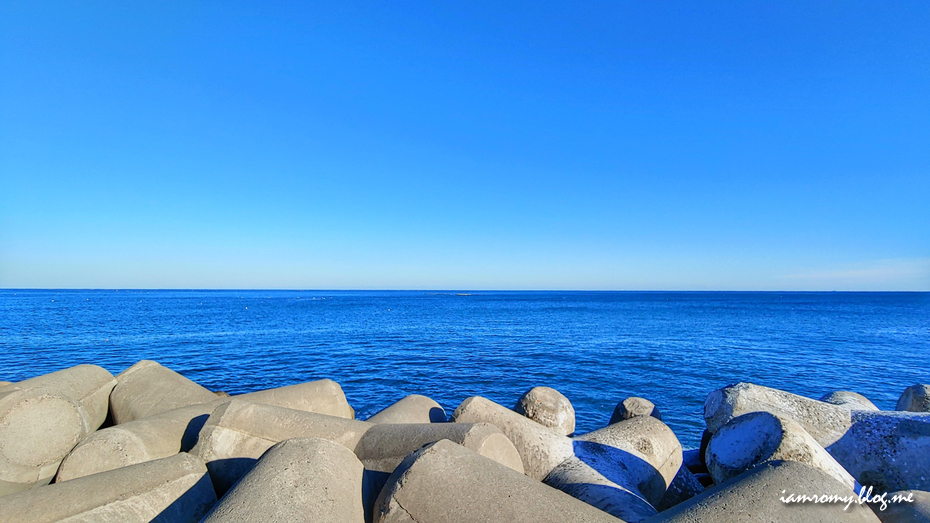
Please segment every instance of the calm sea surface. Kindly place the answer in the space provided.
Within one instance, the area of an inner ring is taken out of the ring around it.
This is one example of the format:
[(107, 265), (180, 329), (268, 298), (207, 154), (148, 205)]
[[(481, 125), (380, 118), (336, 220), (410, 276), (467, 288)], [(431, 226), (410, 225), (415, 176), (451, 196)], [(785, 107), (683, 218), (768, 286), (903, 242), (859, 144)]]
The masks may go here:
[(154, 359), (205, 386), (235, 394), (322, 378), (338, 380), (361, 420), (409, 393), (430, 395), (450, 412), (466, 397), (480, 394), (509, 407), (529, 388), (540, 385), (556, 388), (571, 400), (576, 410), (579, 433), (605, 426), (616, 403), (632, 394), (653, 400), (686, 447), (696, 446), (703, 428), (702, 405), (707, 393), (730, 383), (749, 381), (817, 398), (835, 389), (862, 392), (881, 408), (891, 410), (905, 386), (930, 382), (930, 293), (522, 292), (413, 292), (275, 291), (66, 291), (0, 290), (0, 380), (17, 381), (81, 363), (95, 363), (116, 374), (140, 359)]

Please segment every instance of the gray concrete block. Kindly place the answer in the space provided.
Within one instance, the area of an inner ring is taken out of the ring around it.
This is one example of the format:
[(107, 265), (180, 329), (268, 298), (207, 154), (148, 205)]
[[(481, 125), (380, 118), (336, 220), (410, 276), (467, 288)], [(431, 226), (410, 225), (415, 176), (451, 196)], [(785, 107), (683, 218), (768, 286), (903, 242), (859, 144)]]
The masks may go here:
[(408, 395), (370, 417), (367, 421), (371, 423), (399, 424), (404, 423), (441, 423), (447, 421), (447, 416), (443, 408), (435, 401), (425, 396), (419, 395)]
[(287, 523), (297, 521), (344, 523), (364, 523), (365, 515), (362, 500), (362, 490), (364, 467), (352, 451), (339, 444), (319, 438), (296, 438), (277, 443), (264, 453), (253, 468), (237, 482), (201, 523), (274, 522)]
[(651, 416), (661, 420), (661, 414), (654, 403), (645, 398), (635, 397), (629, 397), (617, 404), (610, 419), (609, 424), (611, 424), (638, 416)]
[(716, 432), (709, 442), (706, 457), (707, 467), (716, 484), (737, 476), (764, 462), (778, 460), (788, 460), (799, 461), (822, 470), (846, 486), (851, 492), (855, 492), (855, 480), (834, 458), (795, 421), (766, 412), (752, 412), (734, 418)]
[(655, 505), (661, 502), (682, 465), (682, 453), (680, 444), (673, 432), (662, 422), (650, 415), (624, 420), (593, 432), (576, 437), (573, 442), (574, 455), (561, 463), (544, 479), (545, 483), (630, 523), (639, 522), (656, 513)]
[(843, 437), (826, 449), (862, 485), (875, 487), (876, 491), (917, 490), (930, 491), (930, 413), (853, 411), (852, 416), (852, 425)]
[(150, 521), (168, 523), (193, 523), (199, 521), (215, 502), (216, 497), (208, 477), (206, 468), (199, 458), (185, 453), (166, 458), (25, 491), (0, 498), (0, 514), (4, 523), (99, 522), (141, 523)]
[(103, 368), (92, 365), (80, 365), (6, 386), (0, 392), (0, 496), (47, 484), (55, 474), (61, 461), (85, 435), (97, 429), (107, 417), (107, 399), (116, 382), (113, 376)]
[(649, 519), (646, 523), (772, 523), (878, 523), (878, 519), (866, 505), (860, 505), (855, 502), (845, 511), (845, 503), (784, 503), (781, 498), (788, 499), (792, 495), (831, 496), (856, 498), (856, 494), (850, 491), (848, 487), (820, 469), (795, 461), (769, 461), (721, 484), (709, 489), (693, 498)]
[(452, 421), (459, 423), (490, 423), (499, 428), (515, 446), (521, 457), (524, 470), (529, 477), (541, 481), (556, 467), (574, 454), (572, 440), (559, 433), (485, 398), (476, 396), (467, 399), (453, 412)]
[(704, 415), (708, 431), (712, 434), (735, 417), (752, 412), (767, 412), (796, 421), (826, 449), (842, 437), (851, 425), (851, 412), (849, 408), (819, 401), (779, 390), (747, 383), (740, 383), (711, 392), (705, 402)]
[(690, 499), (702, 493), (705, 489), (696, 476), (692, 473), (684, 466), (682, 466), (669, 486), (661, 501), (656, 505), (656, 509), (661, 512), (666, 510)]
[(391, 475), (378, 500), (375, 521), (382, 523), (479, 523), (491, 522), (524, 523), (601, 523), (616, 523), (620, 521), (606, 513), (447, 440), (443, 440), (418, 450), (403, 460)]
[[(879, 503), (869, 504), (882, 523), (930, 523), (930, 492), (913, 490), (911, 491), (899, 491), (888, 493), (886, 497), (886, 503), (884, 507)], [(908, 502), (888, 502), (897, 496), (913, 500)]]
[(341, 387), (330, 379), (311, 382), (235, 396), (218, 397), (208, 403), (201, 403), (165, 412), (130, 422), (124, 423), (88, 434), (63, 460), (55, 481), (66, 481), (70, 479), (134, 464), (170, 456), (179, 452), (190, 450), (196, 442), (199, 432), (209, 415), (220, 405), (233, 399), (237, 399), (348, 418), (352, 415)]
[(831, 393), (827, 394), (820, 398), (820, 401), (837, 405), (844, 406), (853, 410), (862, 410), (877, 411), (879, 410), (869, 399), (862, 395), (851, 391), (836, 391)]
[(906, 388), (901, 395), (896, 406), (896, 411), (921, 412), (930, 412), (930, 385), (922, 384), (918, 384)]
[(110, 396), (110, 408), (114, 424), (125, 423), (195, 404), (208, 403), (218, 398), (214, 393), (172, 370), (153, 361), (142, 360), (116, 376), (117, 383)]
[(211, 415), (200, 432), (199, 441), (191, 453), (196, 453), (206, 462), (218, 493), (223, 493), (253, 466), (256, 459), (277, 442), (296, 437), (316, 437), (338, 443), (357, 453), (369, 469), (384, 471), (391, 470), (408, 454), (424, 444), (441, 439), (451, 439), (513, 466), (521, 466), (517, 452), (496, 427), (472, 424), (464, 427), (446, 423), (438, 424), (375, 424), (271, 406), (233, 401), (217, 408)]
[(514, 411), (542, 425), (552, 429), (563, 435), (569, 435), (575, 432), (575, 412), (571, 403), (566, 397), (556, 390), (548, 387), (534, 387), (522, 395), (514, 407)]

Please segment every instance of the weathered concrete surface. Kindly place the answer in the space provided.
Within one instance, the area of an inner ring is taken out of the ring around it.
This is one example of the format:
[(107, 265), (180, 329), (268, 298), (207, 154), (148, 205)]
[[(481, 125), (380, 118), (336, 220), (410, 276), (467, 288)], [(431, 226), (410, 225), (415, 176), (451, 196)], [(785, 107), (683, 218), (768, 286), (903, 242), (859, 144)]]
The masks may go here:
[(256, 460), (273, 445), (284, 440), (297, 437), (317, 437), (338, 443), (352, 450), (371, 425), (365, 422), (255, 403), (234, 400), (217, 407), (207, 420), (200, 432), (197, 443), (190, 452), (202, 458), (207, 465), (217, 493), (222, 495), (253, 466)]
[(354, 419), (354, 411), (349, 405), (341, 386), (335, 381), (328, 379), (323, 379), (288, 386), (258, 391), (241, 395), (234, 396), (230, 398), (271, 405), (302, 411), (329, 415), (349, 419)]
[(0, 498), (0, 519), (6, 523), (49, 523), (63, 521), (111, 522), (130, 523), (136, 522), (193, 523), (199, 521), (215, 502), (216, 497), (202, 461), (197, 457), (184, 453), (171, 457), (30, 490)]
[(833, 404), (847, 407), (851, 410), (860, 410), (879, 411), (878, 407), (873, 404), (869, 399), (862, 395), (851, 391), (837, 391), (827, 394), (820, 398), (820, 401)]
[(617, 523), (621, 521), (606, 513), (447, 440), (442, 440), (418, 450), (403, 460), (391, 475), (378, 500), (375, 521), (385, 523), (482, 523), (494, 521), (512, 523)]
[(870, 505), (875, 513), (883, 523), (930, 523), (930, 492), (913, 490), (911, 491), (900, 491), (888, 493), (885, 500), (890, 500), (895, 496), (909, 497), (914, 502), (892, 503), (886, 503), (883, 511), (879, 503), (872, 504)]
[(735, 418), (719, 429), (712, 438), (708, 446), (706, 458), (707, 467), (714, 480), (718, 484), (739, 475), (764, 462), (777, 460), (798, 461), (820, 469), (848, 487), (851, 492), (855, 490), (855, 479), (795, 421), (766, 412), (752, 412)]
[(930, 385), (922, 384), (918, 384), (909, 387), (904, 390), (897, 403), (896, 408), (897, 411), (919, 412), (930, 412)]
[(4, 388), (5, 387), (13, 384), (15, 382), (5, 381), (0, 381), (0, 388)]
[[(667, 486), (672, 482), (683, 462), (683, 454), (681, 444), (671, 429), (661, 421), (650, 416), (633, 418), (609, 425), (599, 430), (575, 437), (575, 441), (585, 441), (637, 453), (644, 457), (647, 463), (657, 471), (662, 483), (660, 489), (663, 493)], [(657, 500), (661, 497), (661, 493), (656, 497), (645, 491), (647, 499)]]
[(192, 450), (206, 462), (218, 493), (223, 493), (253, 466), (255, 460), (277, 442), (296, 437), (316, 437), (338, 443), (357, 453), (367, 468), (386, 472), (392, 470), (404, 457), (424, 444), (442, 439), (448, 439), (472, 447), (474, 451), (486, 454), (489, 458), (498, 459), (510, 466), (520, 467), (522, 463), (515, 448), (497, 428), (487, 424), (456, 425), (447, 423), (435, 424), (375, 424), (260, 404), (233, 401), (219, 407), (211, 414), (200, 433), (198, 442)]
[(74, 448), (62, 462), (55, 481), (63, 481), (125, 466), (170, 456), (191, 449), (196, 442), (199, 432), (209, 415), (220, 405), (233, 399), (237, 399), (347, 418), (351, 418), (351, 410), (339, 385), (329, 379), (310, 382), (236, 396), (216, 397), (213, 401), (184, 407), (111, 427), (91, 433)]
[(355, 446), (353, 450), (368, 470), (391, 472), (410, 453), (424, 445), (443, 439), (449, 440), (518, 472), (524, 473), (521, 457), (512, 443), (499, 428), (489, 423), (478, 423), (470, 424), (460, 423), (450, 424), (377, 424), (369, 428)]
[(91, 433), (80, 442), (63, 460), (56, 476), (56, 483), (166, 457), (191, 449), (196, 442), (199, 431), (209, 415), (222, 401), (215, 401), (210, 403), (197, 404), (114, 426)]
[(563, 435), (571, 435), (575, 429), (575, 412), (570, 400), (556, 390), (548, 387), (534, 387), (522, 395), (514, 407), (514, 411), (542, 425), (557, 431)]
[(125, 423), (195, 404), (208, 403), (218, 398), (214, 393), (170, 369), (150, 360), (142, 360), (135, 364), (116, 376), (117, 383), (110, 396), (110, 410), (114, 424)]
[(669, 486), (661, 501), (655, 506), (659, 513), (697, 496), (706, 489), (689, 469), (684, 466), (682, 466)]
[(771, 461), (758, 466), (648, 520), (647, 523), (760, 523), (782, 522), (787, 523), (879, 523), (878, 519), (867, 506), (854, 503), (844, 512), (845, 503), (824, 504), (820, 503), (785, 503), (780, 500), (793, 494), (850, 496), (855, 499), (856, 495), (849, 488), (821, 470), (796, 461)]
[(296, 438), (277, 443), (262, 456), (255, 465), (222, 499), (201, 523), (268, 522), (287, 523), (301, 521), (344, 523), (364, 523), (365, 515), (362, 499), (363, 466), (354, 453), (337, 443), (317, 438)]
[(425, 396), (419, 395), (408, 395), (370, 417), (367, 421), (373, 423), (397, 424), (404, 423), (439, 423), (447, 421), (447, 416), (443, 408), (435, 401)]
[(680, 444), (673, 432), (657, 418), (647, 416), (628, 419), (574, 438), (574, 455), (555, 468), (545, 479), (545, 483), (628, 522), (638, 522), (656, 513), (655, 505), (661, 502), (682, 465), (682, 453)]
[(704, 415), (708, 431), (712, 434), (732, 419), (743, 414), (762, 411), (767, 412), (796, 421), (822, 446), (827, 448), (842, 437), (851, 425), (851, 412), (849, 408), (819, 401), (779, 390), (747, 383), (740, 383), (711, 392), (705, 402)]
[(617, 404), (609, 422), (611, 424), (638, 416), (651, 416), (661, 420), (661, 414), (654, 403), (645, 398), (635, 397), (629, 397)]
[(852, 416), (853, 424), (843, 437), (826, 449), (860, 484), (874, 487), (877, 491), (914, 490), (930, 491), (930, 413), (853, 411)]
[(107, 399), (116, 382), (113, 376), (103, 368), (92, 365), (80, 365), (13, 384), (0, 390), (0, 496), (47, 484), (52, 479), (61, 461), (84, 436), (98, 428), (107, 417)]
[(466, 399), (453, 413), (452, 420), (457, 423), (490, 423), (499, 428), (513, 444), (520, 454), (526, 475), (541, 482), (556, 467), (574, 454), (572, 440), (513, 411), (482, 397), (475, 396)]

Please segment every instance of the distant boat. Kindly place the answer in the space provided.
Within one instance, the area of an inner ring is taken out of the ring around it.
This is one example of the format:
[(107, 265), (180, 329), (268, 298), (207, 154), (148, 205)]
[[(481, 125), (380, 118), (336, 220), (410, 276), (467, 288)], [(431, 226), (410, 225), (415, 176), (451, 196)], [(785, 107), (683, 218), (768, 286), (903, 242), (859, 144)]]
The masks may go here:
[(471, 296), (471, 294), (469, 293), (457, 293), (454, 295), (459, 296)]

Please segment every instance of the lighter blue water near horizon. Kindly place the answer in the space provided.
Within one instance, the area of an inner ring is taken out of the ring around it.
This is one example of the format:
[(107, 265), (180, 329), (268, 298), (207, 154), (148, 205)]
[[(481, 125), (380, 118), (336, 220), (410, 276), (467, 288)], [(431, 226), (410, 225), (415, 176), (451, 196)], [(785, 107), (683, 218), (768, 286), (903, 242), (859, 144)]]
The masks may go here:
[(930, 293), (668, 292), (290, 291), (0, 290), (0, 380), (17, 381), (82, 363), (95, 363), (116, 374), (141, 359), (154, 359), (208, 388), (236, 394), (323, 378), (335, 379), (342, 387), (361, 420), (408, 394), (424, 394), (438, 401), (450, 414), (464, 398), (479, 394), (509, 407), (531, 386), (550, 386), (565, 394), (575, 406), (578, 434), (605, 426), (616, 403), (631, 395), (651, 399), (686, 447), (697, 447), (703, 427), (702, 409), (706, 394), (727, 384), (748, 381), (816, 398), (838, 389), (863, 393), (881, 408), (891, 410), (905, 386), (930, 382)]

